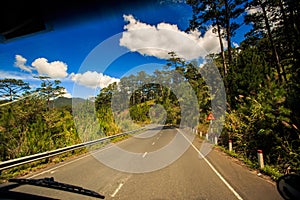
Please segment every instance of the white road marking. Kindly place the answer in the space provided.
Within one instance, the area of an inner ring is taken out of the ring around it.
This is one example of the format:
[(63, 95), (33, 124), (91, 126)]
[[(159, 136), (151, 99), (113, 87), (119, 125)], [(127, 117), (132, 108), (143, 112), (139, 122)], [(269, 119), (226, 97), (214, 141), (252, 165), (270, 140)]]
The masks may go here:
[(115, 196), (122, 187), (122, 186), (125, 184), (121, 183), (119, 185), (111, 196), (111, 197), (115, 197)]
[(56, 172), (55, 170), (54, 170), (49, 173), (52, 174)]
[(142, 157), (144, 158), (147, 154), (147, 152), (145, 152)]
[(157, 137), (157, 141), (159, 138), (160, 137)]
[(190, 144), (199, 154), (203, 159), (216, 174), (221, 180), (228, 188), (237, 198), (237, 199), (242, 200), (244, 199), (233, 189), (233, 188), (222, 176), (213, 166), (203, 155), (192, 143), (179, 129), (175, 129), (180, 133), (184, 136), (184, 137)]
[(40, 173), (38, 173), (34, 175), (27, 177), (29, 178), (33, 178), (39, 176), (43, 174), (51, 171), (62, 167), (77, 161), (87, 157), (91, 155), (87, 155), (82, 157), (81, 157), (72, 161), (66, 163), (50, 169), (48, 170), (46, 170)]
[(156, 143), (154, 142), (151, 144), (154, 145)]

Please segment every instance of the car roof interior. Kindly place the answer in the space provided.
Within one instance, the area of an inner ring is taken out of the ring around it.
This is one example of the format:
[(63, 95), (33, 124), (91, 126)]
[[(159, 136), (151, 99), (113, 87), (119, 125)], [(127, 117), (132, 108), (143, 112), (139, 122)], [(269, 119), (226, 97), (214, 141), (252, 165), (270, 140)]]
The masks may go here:
[(121, 8), (133, 6), (143, 6), (154, 1), (126, 0), (127, 1), (118, 0), (111, 0), (107, 1), (99, 0), (74, 0), (70, 1), (64, 0), (32, 0), (26, 1), (10, 0), (1, 2), (2, 11), (0, 13), (0, 43), (6, 43), (11, 41), (14, 39), (51, 30), (51, 24), (55, 21), (63, 22), (72, 20), (79, 17), (87, 17), (91, 15), (105, 15), (113, 12)]

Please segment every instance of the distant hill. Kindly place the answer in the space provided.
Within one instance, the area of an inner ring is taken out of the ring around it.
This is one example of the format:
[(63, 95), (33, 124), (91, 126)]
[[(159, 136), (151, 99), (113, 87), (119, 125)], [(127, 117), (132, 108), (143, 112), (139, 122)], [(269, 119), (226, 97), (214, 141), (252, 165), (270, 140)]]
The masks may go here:
[[(60, 97), (54, 100), (50, 101), (50, 107), (62, 108), (63, 107), (72, 107), (72, 103), (76, 105), (78, 103), (85, 102), (86, 100), (87, 99), (79, 98), (72, 98)], [(0, 100), (0, 105), (3, 104), (5, 104), (9, 102), (9, 100)]]
[(72, 103), (75, 104), (80, 103), (86, 101), (85, 99), (81, 98), (72, 98), (60, 97), (56, 99), (52, 101), (51, 100), (50, 107), (52, 107), (52, 106), (57, 108), (66, 107), (72, 107)]

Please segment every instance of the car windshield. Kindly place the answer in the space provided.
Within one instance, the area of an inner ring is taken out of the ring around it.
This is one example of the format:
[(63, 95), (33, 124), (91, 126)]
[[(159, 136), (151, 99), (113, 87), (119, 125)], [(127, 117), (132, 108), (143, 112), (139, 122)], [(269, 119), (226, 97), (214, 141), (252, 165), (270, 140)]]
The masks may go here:
[(271, 1), (251, 0), (184, 0), (114, 1), (106, 2), (94, 0), (82, 1), (29, 1), (20, 2), (11, 0), (3, 3), (0, 25), (0, 141), (0, 199), (89, 199), (94, 198), (117, 199), (266, 199), (283, 199), (276, 187), (276, 181), (285, 174), (299, 174), (300, 164), (300, 112), (299, 95), (300, 87), (299, 68), (300, 64), (299, 21), (300, 4), (296, 1), (286, 0)]

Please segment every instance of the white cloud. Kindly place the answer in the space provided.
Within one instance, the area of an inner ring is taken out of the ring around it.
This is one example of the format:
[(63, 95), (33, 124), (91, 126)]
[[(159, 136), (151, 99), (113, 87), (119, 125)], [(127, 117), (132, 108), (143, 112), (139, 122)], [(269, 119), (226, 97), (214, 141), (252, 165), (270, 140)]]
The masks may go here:
[(31, 76), (33, 75), (25, 73), (13, 71), (4, 71), (0, 70), (0, 77), (3, 78), (14, 79), (29, 80), (36, 80)]
[(68, 98), (72, 98), (72, 96), (64, 87), (64, 91), (63, 89), (64, 94), (61, 96)]
[(27, 61), (28, 60), (20, 55), (16, 55), (15, 57), (15, 61), (14, 65), (22, 70), (26, 71), (31, 73), (32, 71), (32, 67), (28, 66), (25, 65)]
[(51, 78), (63, 78), (67, 76), (68, 75), (67, 70), (67, 64), (63, 62), (60, 61), (48, 62), (49, 61), (45, 58), (39, 58), (33, 61), (31, 65), (37, 70), (38, 74), (41, 75), (49, 76)]
[[(77, 73), (79, 74), (72, 73), (68, 76), (67, 70), (68, 66), (64, 62), (58, 61), (50, 62), (45, 58), (38, 58), (34, 60), (30, 67), (25, 65), (28, 60), (20, 55), (16, 55), (15, 65), (20, 68), (28, 72), (37, 71), (37, 75), (41, 75), (48, 76), (51, 78), (55, 79), (57, 78), (62, 79), (65, 81), (72, 81), (80, 85), (86, 86), (92, 88), (96, 88), (98, 87), (103, 88), (114, 82), (119, 82), (121, 79), (111, 77), (95, 71), (88, 71), (84, 73)], [(0, 76), (9, 78), (31, 80), (37, 80), (33, 78), (33, 74), (28, 74), (17, 72), (9, 72), (0, 70)], [(66, 90), (63, 92), (67, 93), (63, 96), (70, 98), (71, 94)]]
[(261, 7), (257, 7), (259, 6), (255, 7), (251, 6), (253, 7), (247, 7), (246, 10), (245, 10), (248, 15), (252, 15), (257, 13), (261, 13), (262, 11)]
[(233, 42), (233, 46), (236, 48), (240, 47), (239, 46), (239, 44), (235, 42)]
[(37, 71), (39, 76), (40, 75), (48, 76), (51, 78), (63, 78), (67, 77), (68, 73), (67, 72), (67, 68), (68, 68), (67, 64), (61, 61), (47, 62), (49, 61), (45, 58), (38, 58), (33, 61), (30, 67), (26, 65), (27, 59), (20, 55), (16, 55), (14, 65), (20, 69), (24, 71), (32, 73), (33, 71)]
[(110, 84), (114, 82), (119, 82), (120, 80), (121, 79), (114, 78), (95, 71), (88, 71), (82, 74), (81, 73), (75, 74), (74, 73), (70, 74), (70, 78), (76, 83), (80, 85), (83, 85), (92, 88), (100, 87), (101, 88), (107, 87)]
[(137, 20), (131, 15), (123, 15), (124, 19), (128, 24), (124, 26), (125, 32), (124, 31), (122, 37), (120, 40), (120, 45), (127, 47), (131, 51), (138, 52), (143, 55), (156, 56), (154, 57), (165, 59), (169, 58), (168, 52), (174, 51), (178, 56), (190, 60), (205, 56), (209, 53), (218, 53), (220, 50), (219, 41), (217, 35), (212, 31), (214, 27), (211, 27), (202, 37), (200, 31), (195, 31), (188, 33), (182, 31), (175, 25), (170, 24), (166, 23), (160, 23), (155, 26), (144, 23)]

